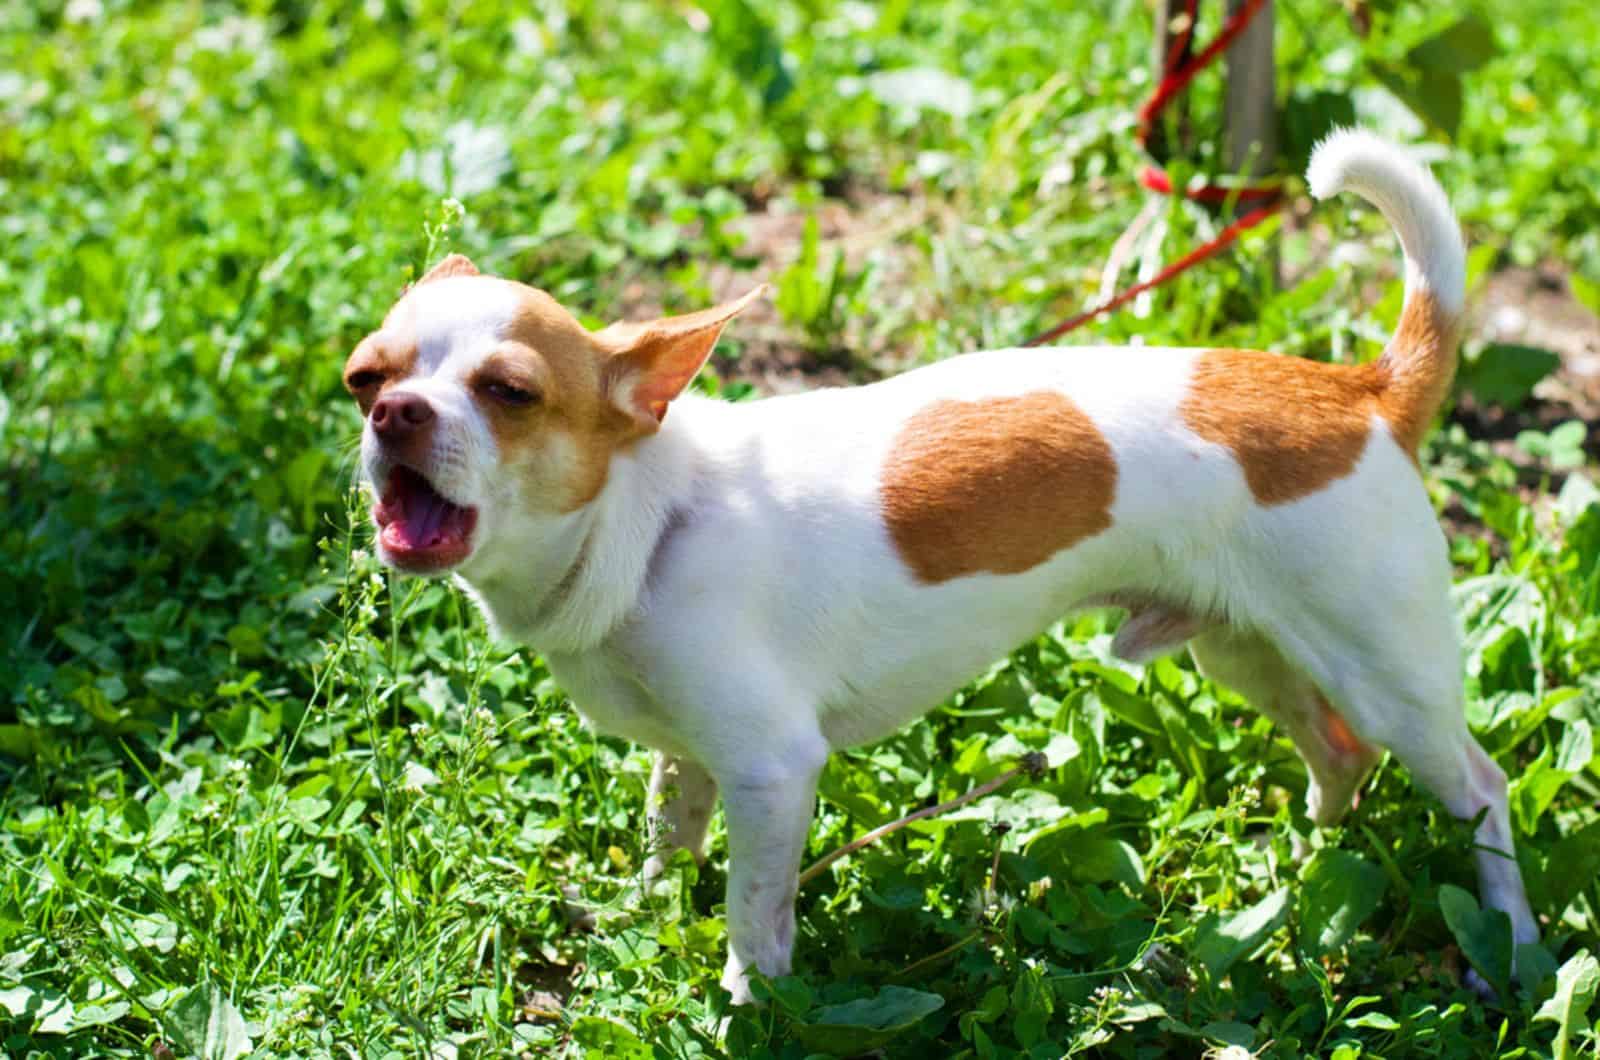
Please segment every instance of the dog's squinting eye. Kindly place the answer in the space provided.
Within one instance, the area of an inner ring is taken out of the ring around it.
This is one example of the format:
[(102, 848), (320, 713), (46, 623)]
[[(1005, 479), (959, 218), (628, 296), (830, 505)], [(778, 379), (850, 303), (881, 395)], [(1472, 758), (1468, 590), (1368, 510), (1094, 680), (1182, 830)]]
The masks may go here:
[(345, 380), (346, 387), (353, 392), (360, 392), (382, 383), (385, 377), (383, 373), (373, 370), (359, 370), (349, 374)]
[(483, 385), (483, 389), (486, 393), (497, 401), (510, 406), (528, 406), (538, 401), (538, 396), (535, 392), (504, 382), (490, 382)]

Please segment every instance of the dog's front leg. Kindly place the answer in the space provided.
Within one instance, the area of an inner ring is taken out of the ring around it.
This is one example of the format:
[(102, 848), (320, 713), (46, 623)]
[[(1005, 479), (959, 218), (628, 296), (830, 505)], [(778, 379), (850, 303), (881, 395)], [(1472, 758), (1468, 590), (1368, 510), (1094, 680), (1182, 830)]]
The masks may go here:
[(690, 759), (660, 753), (656, 757), (649, 787), (647, 806), (652, 852), (643, 868), (646, 882), (658, 879), (676, 849), (688, 849), (698, 862), (704, 860), (704, 841), (718, 787), (710, 773)]
[(771, 977), (789, 973), (794, 935), (794, 905), (800, 861), (813, 814), (816, 783), (828, 750), (819, 740), (781, 749), (788, 753), (765, 754), (758, 760), (739, 763), (718, 777), (723, 793), (730, 852), (727, 900), (729, 951), (722, 984), (732, 994), (735, 1005), (753, 1002), (746, 974), (753, 969)]

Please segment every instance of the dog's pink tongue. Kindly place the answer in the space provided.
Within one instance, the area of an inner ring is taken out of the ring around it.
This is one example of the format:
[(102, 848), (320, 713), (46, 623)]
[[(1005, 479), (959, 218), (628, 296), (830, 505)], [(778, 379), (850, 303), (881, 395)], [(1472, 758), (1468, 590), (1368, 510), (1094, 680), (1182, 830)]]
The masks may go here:
[(406, 500), (404, 515), (394, 525), (399, 545), (409, 549), (425, 549), (439, 544), (442, 538), (441, 529), (454, 506), (429, 489), (417, 489)]
[(384, 529), (386, 541), (390, 546), (410, 551), (426, 550), (466, 537), (466, 510), (444, 499), (420, 476), (405, 475), (397, 479), (399, 487), (392, 506), (399, 509), (397, 516)]

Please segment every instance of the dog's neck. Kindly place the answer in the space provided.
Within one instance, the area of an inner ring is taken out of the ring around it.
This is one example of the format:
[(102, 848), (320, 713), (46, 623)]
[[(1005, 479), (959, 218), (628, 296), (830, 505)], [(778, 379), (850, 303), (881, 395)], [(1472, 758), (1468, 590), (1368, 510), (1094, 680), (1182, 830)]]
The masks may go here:
[(457, 578), (479, 604), (495, 633), (548, 654), (582, 652), (599, 644), (637, 606), (657, 544), (693, 496), (698, 457), (691, 424), (697, 401), (677, 402), (659, 432), (612, 456), (606, 484), (594, 500), (577, 511), (545, 519), (524, 521), (514, 528), (515, 539), (496, 546), (492, 562), (468, 563)]

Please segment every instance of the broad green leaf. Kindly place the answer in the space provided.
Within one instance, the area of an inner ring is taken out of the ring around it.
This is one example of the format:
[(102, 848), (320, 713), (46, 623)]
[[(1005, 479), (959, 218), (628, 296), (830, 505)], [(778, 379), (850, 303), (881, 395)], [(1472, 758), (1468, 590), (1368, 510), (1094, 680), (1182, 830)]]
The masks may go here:
[(1452, 138), (1459, 126), (1462, 107), (1462, 88), (1460, 74), (1430, 70), (1402, 69), (1377, 60), (1369, 64), (1370, 72), (1384, 87), (1432, 128)]
[(1510, 785), (1508, 797), (1518, 828), (1523, 834), (1533, 834), (1539, 818), (1569, 777), (1552, 765), (1550, 747), (1544, 747), (1536, 759), (1527, 765)]
[(1600, 820), (1594, 820), (1562, 837), (1543, 852), (1543, 867), (1539, 874), (1539, 888), (1542, 892), (1542, 904), (1555, 914), (1566, 909), (1600, 874)]
[(1551, 351), (1529, 346), (1495, 343), (1484, 347), (1475, 357), (1463, 359), (1458, 377), (1459, 385), (1469, 391), (1480, 401), (1502, 406), (1509, 410), (1517, 409), (1527, 401), (1538, 383), (1560, 367), (1560, 357)]
[(1545, 600), (1537, 585), (1527, 578), (1512, 574), (1492, 574), (1464, 580), (1452, 588), (1452, 599), (1462, 622), (1465, 668), (1468, 675), (1476, 680), (1484, 669), (1486, 653), (1510, 631), (1527, 638), (1536, 654), (1542, 643), (1547, 611)]
[(1558, 963), (1555, 958), (1539, 941), (1516, 944), (1514, 965), (1517, 982), (1526, 992), (1536, 993), (1543, 982), (1554, 977), (1558, 969)]
[(1176, 760), (1186, 768), (1192, 778), (1202, 783), (1206, 780), (1205, 763), (1205, 751), (1201, 743), (1192, 712), (1182, 710), (1174, 706), (1165, 694), (1159, 693), (1152, 697), (1151, 702), (1171, 747), (1171, 751)]
[(152, 913), (135, 916), (123, 921), (113, 922), (114, 913), (108, 915), (102, 922), (110, 936), (120, 938), (128, 949), (146, 947), (159, 954), (168, 954), (176, 947), (180, 932), (178, 925), (164, 914)]
[(166, 1027), (171, 1036), (201, 1060), (232, 1060), (247, 1055), (253, 1047), (242, 1017), (232, 1002), (215, 983), (194, 987), (167, 1011)]
[(72, 1018), (71, 1030), (81, 1030), (88, 1027), (101, 1026), (116, 1023), (125, 1017), (132, 1008), (128, 1002), (120, 1000), (112, 1000), (102, 1004), (90, 1005), (77, 1009)]
[(759, 90), (763, 107), (769, 110), (779, 104), (793, 91), (794, 85), (780, 40), (757, 7), (746, 0), (709, 0), (701, 6), (711, 21), (711, 35), (718, 53), (742, 81)]
[(1249, 1050), (1254, 1046), (1257, 1038), (1255, 1029), (1247, 1024), (1234, 1021), (1218, 1021), (1205, 1024), (1199, 1031), (1207, 1039), (1236, 1049)]
[(1325, 849), (1317, 852), (1302, 870), (1297, 905), (1301, 937), (1309, 955), (1319, 957), (1335, 952), (1347, 942), (1359, 926), (1379, 906), (1388, 880), (1381, 868), (1350, 852), (1336, 849)]
[(1101, 682), (1095, 693), (1102, 705), (1115, 717), (1150, 735), (1165, 736), (1166, 732), (1156, 708), (1146, 698), (1122, 690), (1109, 682)]
[(1581, 1042), (1574, 1041), (1590, 1030), (1589, 1012), (1600, 984), (1600, 963), (1585, 949), (1578, 952), (1558, 969), (1555, 993), (1545, 1002), (1534, 1016), (1534, 1020), (1557, 1023), (1557, 1032), (1553, 1047), (1555, 1060), (1568, 1060), (1578, 1055), (1575, 1047), (1581, 1047)]
[(1121, 840), (1097, 835), (1081, 837), (1069, 836), (1054, 849), (1059, 849), (1066, 860), (1069, 873), (1075, 879), (1094, 883), (1117, 882), (1136, 892), (1145, 884), (1145, 868), (1137, 851), (1129, 844)]
[(1557, 769), (1570, 775), (1576, 775), (1584, 770), (1593, 758), (1593, 740), (1591, 728), (1587, 720), (1580, 719), (1567, 724), (1556, 757), (1555, 764)]
[(1572, 273), (1569, 278), (1570, 287), (1575, 298), (1592, 313), (1600, 314), (1600, 283), (1578, 273)]
[(1564, 526), (1571, 528), (1584, 513), (1600, 503), (1600, 489), (1587, 475), (1569, 475), (1563, 485), (1556, 501), (1556, 510)]
[(889, 822), (898, 816), (893, 806), (884, 801), (870, 772), (849, 761), (845, 756), (833, 756), (824, 768), (818, 781), (818, 792), (821, 797), (866, 825), (873, 827)]
[(1355, 1017), (1345, 1022), (1344, 1026), (1355, 1028), (1362, 1028), (1388, 1032), (1392, 1032), (1400, 1029), (1401, 1025), (1398, 1021), (1384, 1013), (1377, 1011), (1371, 1011)]
[(267, 746), (276, 736), (281, 727), (281, 708), (266, 709), (252, 702), (240, 700), (227, 709), (210, 713), (206, 719), (208, 724), (229, 749), (236, 752)]
[(944, 998), (940, 995), (898, 986), (887, 986), (873, 997), (823, 1007), (812, 1011), (803, 1022), (797, 1021), (792, 1027), (796, 1037), (810, 1048), (840, 1055), (852, 1055), (877, 1049), (944, 1005)]
[(1461, 19), (1437, 34), (1414, 47), (1407, 55), (1407, 61), (1412, 66), (1425, 71), (1454, 75), (1469, 72), (1478, 68), (1496, 56), (1499, 51), (1489, 24), (1474, 16), (1469, 16)]
[(1212, 914), (1197, 927), (1194, 956), (1206, 969), (1213, 981), (1219, 979), (1237, 961), (1248, 956), (1286, 922), (1289, 909), (1289, 890), (1281, 887), (1249, 908), (1229, 914)]
[(72, 1028), (74, 1020), (74, 1006), (67, 997), (52, 987), (21, 984), (0, 989), (0, 1007), (36, 1034), (63, 1034)]
[[(313, 797), (291, 800), (286, 805), (288, 816), (306, 831), (316, 831), (316, 822), (332, 809), (332, 803), (326, 799)], [(407, 763), (408, 767), (415, 763)]]
[(801, 1015), (811, 1008), (815, 1002), (814, 995), (803, 979), (796, 976), (781, 976), (768, 982), (769, 990), (775, 1000), (791, 1015)]
[(1546, 432), (1535, 430), (1525, 430), (1518, 433), (1515, 440), (1517, 447), (1527, 453), (1547, 461), (1554, 470), (1566, 470), (1582, 467), (1586, 461), (1583, 445), (1587, 435), (1587, 427), (1581, 420), (1569, 420)]
[(1439, 889), (1439, 906), (1446, 922), (1462, 951), (1474, 968), (1503, 996), (1507, 993), (1511, 968), (1512, 944), (1510, 919), (1504, 912), (1492, 908), (1480, 909), (1477, 901), (1470, 893), (1454, 885), (1444, 884)]
[(651, 1050), (631, 1029), (614, 1021), (593, 1016), (584, 1016), (574, 1022), (571, 1032), (572, 1039), (589, 1051), (588, 1055), (603, 1056), (617, 1060), (650, 1060)]

